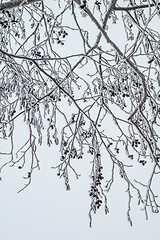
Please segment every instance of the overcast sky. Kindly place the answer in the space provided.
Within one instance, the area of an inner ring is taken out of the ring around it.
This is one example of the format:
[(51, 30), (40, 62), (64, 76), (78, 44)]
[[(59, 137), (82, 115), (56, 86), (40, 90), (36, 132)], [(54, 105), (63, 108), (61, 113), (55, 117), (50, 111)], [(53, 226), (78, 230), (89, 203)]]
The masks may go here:
[(49, 240), (56, 239), (61, 240), (65, 239), (78, 240), (86, 239), (90, 240), (105, 239), (115, 240), (120, 239), (128, 239), (132, 240), (137, 239), (143, 239), (147, 240), (154, 239), (159, 239), (160, 235), (159, 229), (160, 215), (158, 214), (150, 214), (148, 222), (145, 219), (144, 211), (140, 211), (135, 208), (132, 210), (133, 226), (130, 228), (126, 213), (127, 208), (126, 195), (123, 187), (116, 184), (112, 192), (112, 196), (109, 201), (110, 213), (107, 215), (104, 214), (103, 207), (97, 214), (93, 216), (93, 227), (89, 229), (89, 222), (88, 213), (90, 201), (88, 195), (89, 178), (87, 178), (85, 172), (78, 181), (71, 181), (72, 191), (65, 191), (63, 180), (58, 179), (54, 171), (50, 167), (54, 158), (51, 154), (44, 153), (42, 156), (43, 162), (41, 165), (41, 171), (34, 175), (32, 183), (26, 190), (18, 194), (17, 192), (24, 184), (20, 178), (18, 170), (9, 168), (3, 171), (3, 180), (0, 185), (1, 199), (0, 211), (1, 215), (0, 226), (0, 235), (2, 240), (22, 240), (36, 240), (34, 239), (43, 240)]

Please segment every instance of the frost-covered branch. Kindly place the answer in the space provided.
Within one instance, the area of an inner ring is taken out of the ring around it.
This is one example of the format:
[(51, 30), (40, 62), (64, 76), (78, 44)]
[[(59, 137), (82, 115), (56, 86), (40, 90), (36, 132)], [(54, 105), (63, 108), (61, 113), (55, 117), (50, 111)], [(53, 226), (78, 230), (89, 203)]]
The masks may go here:
[(10, 1), (3, 3), (0, 4), (0, 11), (8, 9), (13, 9), (11, 8), (22, 6), (27, 4), (31, 4), (36, 2), (40, 2), (41, 1), (41, 2), (44, 0), (42, 0), (14, 0)]

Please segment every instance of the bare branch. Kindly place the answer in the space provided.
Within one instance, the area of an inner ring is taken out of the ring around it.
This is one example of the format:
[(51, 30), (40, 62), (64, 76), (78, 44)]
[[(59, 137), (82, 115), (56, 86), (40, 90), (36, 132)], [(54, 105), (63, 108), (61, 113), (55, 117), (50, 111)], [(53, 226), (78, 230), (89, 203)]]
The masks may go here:
[(42, 0), (14, 0), (10, 1), (3, 3), (0, 4), (0, 11), (8, 9), (11, 9), (15, 7), (23, 6), (29, 4), (31, 4), (37, 2), (44, 1)]
[(143, 9), (151, 7), (155, 7), (160, 6), (160, 3), (157, 3), (153, 4), (153, 3), (149, 5), (148, 4), (140, 5), (136, 6), (138, 5), (130, 7), (115, 7), (115, 9), (113, 10), (118, 11), (130, 11), (134, 10)]

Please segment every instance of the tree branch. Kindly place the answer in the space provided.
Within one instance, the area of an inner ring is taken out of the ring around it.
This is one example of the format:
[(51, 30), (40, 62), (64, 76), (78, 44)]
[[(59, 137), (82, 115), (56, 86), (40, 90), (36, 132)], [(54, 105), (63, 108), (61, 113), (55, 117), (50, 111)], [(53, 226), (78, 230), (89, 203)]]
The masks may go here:
[(147, 5), (149, 4), (135, 6), (129, 7), (115, 7), (114, 10), (117, 11), (128, 11), (142, 9), (152, 7), (156, 6), (154, 7), (160, 6), (160, 3), (156, 3), (158, 4), (153, 4)]
[[(90, 18), (100, 31), (106, 40), (116, 51), (119, 55), (120, 56), (121, 56), (138, 75), (140, 78), (142, 82), (143, 90), (143, 96), (140, 102), (131, 115), (130, 114), (129, 120), (132, 120), (133, 116), (135, 115), (139, 108), (140, 109), (142, 107), (146, 100), (147, 96), (147, 90), (145, 82), (145, 78), (143, 74), (141, 72), (134, 64), (130, 59), (124, 56), (124, 55), (115, 43), (111, 40), (103, 27), (102, 27), (94, 16), (86, 6), (84, 9), (84, 10)], [(115, 7), (117, 0), (113, 0), (110, 7), (109, 12), (111, 13), (117, 7)], [(79, 4), (79, 0), (73, 0)], [(107, 18), (106, 21), (107, 23)]]
[(2, 3), (0, 5), (0, 11), (8, 9), (12, 9), (12, 8), (25, 5), (30, 4), (35, 2), (44, 1), (42, 0), (13, 0), (8, 2)]
[[(11, 9), (15, 7), (17, 7), (21, 5), (25, 5), (34, 3), (35, 2), (44, 1), (42, 0), (13, 0), (8, 2), (2, 3), (0, 5), (0, 11), (7, 9)], [(148, 5), (148, 4), (136, 6), (128, 7), (115, 7), (114, 10), (117, 11), (129, 11), (134, 10), (147, 8), (149, 7), (160, 6), (160, 3), (156, 3), (158, 4), (152, 4)], [(74, 0), (76, 3), (80, 5), (80, 1), (78, 0)]]

